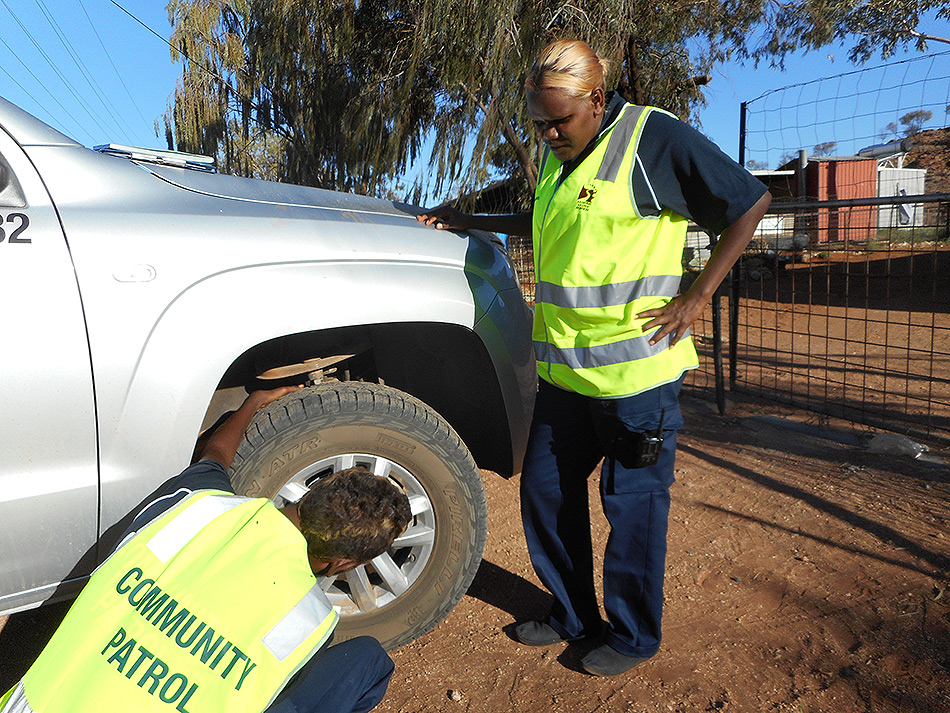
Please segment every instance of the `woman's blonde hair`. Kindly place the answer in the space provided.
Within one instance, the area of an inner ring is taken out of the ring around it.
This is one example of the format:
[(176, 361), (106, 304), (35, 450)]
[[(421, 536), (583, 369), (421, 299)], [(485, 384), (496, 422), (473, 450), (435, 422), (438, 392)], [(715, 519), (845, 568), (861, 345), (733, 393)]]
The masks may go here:
[(608, 68), (606, 61), (597, 55), (587, 43), (580, 40), (558, 40), (543, 48), (528, 73), (524, 87), (535, 92), (547, 88), (559, 88), (565, 90), (571, 96), (583, 96), (598, 88), (605, 89), (605, 80)]

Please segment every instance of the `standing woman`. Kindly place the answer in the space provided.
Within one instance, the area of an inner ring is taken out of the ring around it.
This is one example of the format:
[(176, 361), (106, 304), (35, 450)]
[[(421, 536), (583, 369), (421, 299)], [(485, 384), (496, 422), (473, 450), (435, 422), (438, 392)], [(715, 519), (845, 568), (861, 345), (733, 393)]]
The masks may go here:
[[(541, 379), (521, 482), (522, 514), (529, 554), (539, 578), (555, 598), (547, 619), (518, 623), (514, 634), (523, 644), (538, 646), (599, 636), (598, 645), (583, 657), (582, 666), (593, 675), (619, 675), (656, 654), (660, 644), (667, 528), (677, 431), (683, 423), (677, 400), (685, 371), (699, 366), (689, 330), (748, 243), (772, 199), (763, 185), (696, 131), (663, 110), (627, 104), (617, 93), (605, 93), (605, 63), (584, 41), (562, 40), (545, 47), (525, 79), (527, 107), (544, 146), (532, 214), (471, 216), (445, 206), (419, 216), (419, 220), (442, 229), (480, 229), (533, 236), (536, 286), (533, 336)], [(601, 621), (594, 584), (587, 479), (601, 459), (600, 495), (611, 528), (604, 559), (604, 607), (609, 622)], [(721, 236), (703, 271), (684, 294), (678, 295), (688, 219)]]

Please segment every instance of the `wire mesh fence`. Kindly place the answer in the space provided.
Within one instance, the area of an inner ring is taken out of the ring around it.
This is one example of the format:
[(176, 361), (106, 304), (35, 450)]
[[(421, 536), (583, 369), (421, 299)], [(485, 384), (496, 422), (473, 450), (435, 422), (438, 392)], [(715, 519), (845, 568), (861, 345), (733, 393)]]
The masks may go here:
[(730, 387), (852, 421), (923, 438), (950, 442), (950, 295), (947, 269), (950, 258), (950, 127), (950, 51), (859, 70), (774, 91), (743, 104), (740, 120), (740, 159), (769, 186), (775, 200), (734, 274), (728, 343)]
[(950, 440), (950, 245), (950, 196), (945, 195), (927, 205), (926, 218), (918, 227), (877, 229), (869, 237), (866, 225), (876, 219), (874, 213), (894, 208), (887, 204), (830, 208), (815, 206), (791, 208), (779, 206), (774, 214), (799, 224), (821, 226), (822, 211), (839, 212), (837, 241), (810, 242), (805, 249), (776, 250), (774, 240), (758, 239), (743, 257), (737, 270), (736, 297), (730, 312), (729, 377), (730, 387), (883, 429), (936, 440)]
[[(803, 150), (813, 159), (836, 157), (879, 159), (883, 168), (904, 168), (917, 164), (913, 152), (902, 161), (899, 143), (908, 138), (911, 149), (925, 137), (927, 131), (945, 125), (950, 114), (950, 50), (860, 69), (767, 92), (745, 103), (740, 118), (740, 162), (754, 171), (769, 170), (774, 172), (793, 169)], [(908, 190), (908, 193), (948, 192), (947, 188), (928, 185), (927, 190)], [(839, 176), (833, 184), (837, 190), (846, 190), (850, 182)], [(862, 180), (868, 180), (867, 174), (858, 173)], [(824, 197), (813, 192), (811, 197), (819, 199)], [(778, 191), (777, 198), (788, 195)]]

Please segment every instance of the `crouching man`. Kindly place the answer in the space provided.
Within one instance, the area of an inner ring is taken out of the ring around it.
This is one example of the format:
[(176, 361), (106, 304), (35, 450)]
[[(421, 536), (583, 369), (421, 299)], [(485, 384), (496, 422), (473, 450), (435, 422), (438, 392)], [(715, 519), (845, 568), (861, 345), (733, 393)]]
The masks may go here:
[(20, 682), (0, 700), (0, 713), (219, 713), (368, 712), (383, 699), (394, 665), (375, 638), (363, 637), (329, 646), (338, 616), (316, 582), (316, 576), (341, 574), (388, 550), (410, 521), (409, 499), (390, 482), (357, 467), (320, 479), (300, 501), (279, 510), (268, 500), (235, 496), (226, 472), (256, 411), (295, 388), (256, 392), (210, 437), (197, 463), (166, 483), (135, 519), (119, 546), (91, 577), (54, 636)]

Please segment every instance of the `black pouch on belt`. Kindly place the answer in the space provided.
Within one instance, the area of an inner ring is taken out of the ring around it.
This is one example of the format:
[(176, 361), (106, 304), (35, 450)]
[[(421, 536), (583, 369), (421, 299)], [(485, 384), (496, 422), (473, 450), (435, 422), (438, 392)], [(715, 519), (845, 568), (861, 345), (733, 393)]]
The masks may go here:
[(655, 431), (639, 432), (632, 431), (622, 428), (615, 441), (615, 457), (624, 467), (630, 469), (648, 467), (657, 464), (664, 441), (662, 429), (665, 410), (661, 414), (660, 423)]

